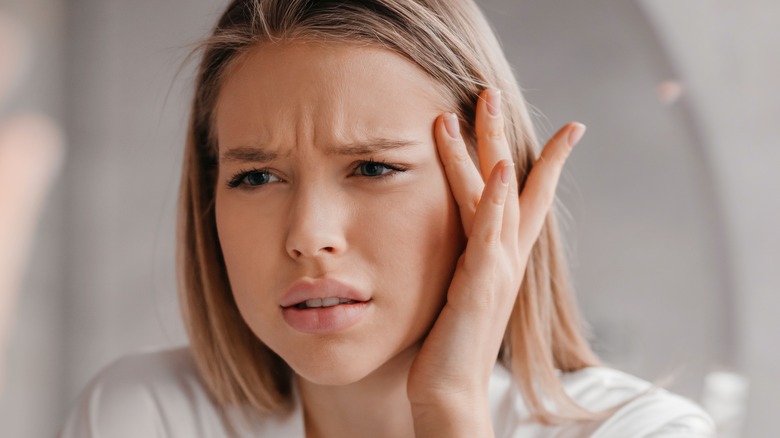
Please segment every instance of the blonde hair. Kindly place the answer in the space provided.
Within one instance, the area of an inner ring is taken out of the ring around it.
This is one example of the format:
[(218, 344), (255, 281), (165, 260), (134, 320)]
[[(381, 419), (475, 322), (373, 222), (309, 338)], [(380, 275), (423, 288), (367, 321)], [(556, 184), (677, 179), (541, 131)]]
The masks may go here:
[[(213, 133), (213, 113), (224, 74), (235, 59), (258, 45), (300, 39), (328, 42), (356, 42), (389, 49), (415, 63), (441, 85), (451, 99), (472, 152), (476, 145), (473, 122), (478, 95), (486, 86), (502, 89), (507, 138), (518, 170), (519, 188), (523, 187), (538, 152), (538, 143), (524, 98), (494, 34), (477, 6), (471, 0), (357, 0), (353, 1), (277, 0), (235, 0), (228, 6), (210, 37), (201, 44), (202, 59), (196, 80), (196, 87), (186, 141), (181, 188), (178, 246), (181, 306), (194, 358), (207, 387), (221, 406), (250, 406), (261, 414), (282, 409), (291, 401), (291, 372), (287, 364), (255, 336), (239, 313), (230, 288), (215, 225), (214, 199), (217, 147)], [(531, 254), (498, 359), (511, 371), (535, 420), (547, 424), (570, 420), (592, 419), (595, 415), (578, 406), (564, 391), (557, 374), (599, 364), (585, 338), (572, 292), (554, 212), (550, 212)]]

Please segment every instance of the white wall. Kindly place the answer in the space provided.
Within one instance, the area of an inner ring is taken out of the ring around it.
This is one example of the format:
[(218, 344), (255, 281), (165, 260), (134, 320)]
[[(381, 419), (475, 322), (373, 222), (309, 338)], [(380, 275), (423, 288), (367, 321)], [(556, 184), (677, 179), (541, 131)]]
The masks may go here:
[(185, 46), (205, 35), (222, 6), (221, 2), (86, 0), (2, 0), (3, 10), (16, 14), (36, 37), (37, 63), (15, 107), (31, 107), (50, 112), (63, 122), (68, 140), (68, 156), (59, 189), (51, 196), (20, 302), (7, 368), (6, 387), (0, 400), (0, 437), (53, 437), (77, 394), (100, 368), (124, 353), (142, 348), (185, 343), (176, 305), (173, 265), (174, 213), (191, 69), (185, 68), (177, 79), (173, 77), (188, 51)]
[[(5, 357), (3, 387), (0, 393), (0, 437), (40, 437), (52, 435), (52, 424), (62, 418), (63, 402), (60, 389), (64, 381), (61, 373), (63, 345), (59, 336), (64, 317), (61, 310), (65, 298), (62, 286), (63, 272), (61, 254), (64, 248), (63, 216), (65, 212), (63, 199), (68, 190), (56, 183), (53, 192), (46, 202), (37, 233), (38, 237), (24, 287), (17, 299), (18, 307)], [(0, 10), (22, 29), (37, 54), (24, 73), (25, 81), (9, 101), (0, 106), (0, 117), (27, 111), (40, 112), (55, 118), (61, 118), (64, 113), (65, 95), (61, 79), (64, 73), (63, 54), (66, 29), (64, 0), (0, 0)]]
[(725, 0), (645, 0), (641, 3), (651, 18), (685, 84), (696, 111), (696, 117), (706, 144), (718, 193), (723, 203), (723, 212), (735, 280), (732, 291), (738, 346), (735, 356), (736, 364), (751, 380), (746, 437), (776, 436), (776, 418), (780, 397), (780, 352), (776, 345), (780, 327), (778, 312), (780, 308), (780, 194), (780, 173), (780, 136), (777, 129), (780, 105), (780, 4), (772, 0), (755, 0), (736, 2)]

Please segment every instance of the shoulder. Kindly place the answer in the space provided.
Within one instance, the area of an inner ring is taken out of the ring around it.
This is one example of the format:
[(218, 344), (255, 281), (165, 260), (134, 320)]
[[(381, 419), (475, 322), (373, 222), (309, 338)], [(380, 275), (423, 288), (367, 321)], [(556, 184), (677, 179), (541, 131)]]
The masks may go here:
[(220, 412), (202, 383), (188, 347), (169, 350), (140, 353), (125, 356), (108, 365), (89, 384), (73, 407), (61, 433), (61, 438), (82, 437), (156, 437), (185, 436), (195, 438), (202, 436), (225, 436)]
[[(574, 401), (584, 408), (594, 412), (617, 407), (613, 414), (604, 420), (587, 424), (565, 424), (553, 426), (533, 426), (540, 436), (581, 436), (586, 435), (596, 437), (703, 437), (714, 436), (714, 424), (708, 415), (692, 401), (657, 387), (642, 379), (614, 369), (603, 367), (591, 367), (575, 372), (561, 374), (560, 379), (564, 389)], [(511, 374), (504, 367), (498, 367), (494, 372), (495, 382), (491, 382), (491, 400), (495, 400), (503, 408), (494, 410), (494, 424), (504, 424), (502, 436), (514, 436), (521, 428), (527, 428), (529, 414), (517, 387), (511, 379)]]
[(92, 391), (99, 390), (104, 401), (110, 401), (111, 397), (121, 395), (123, 399), (130, 398), (139, 398), (151, 395), (163, 395), (164, 397), (179, 396), (187, 389), (198, 389), (201, 385), (189, 348), (183, 347), (169, 350), (150, 351), (128, 354), (112, 362), (96, 375), (89, 387)]
[(624, 404), (599, 426), (594, 435), (599, 437), (624, 436), (676, 436), (695, 437), (714, 436), (715, 430), (713, 421), (699, 406), (690, 400), (653, 385), (647, 381), (620, 371), (604, 367), (591, 367), (576, 372), (564, 374), (561, 380), (568, 393), (585, 408), (596, 411)]

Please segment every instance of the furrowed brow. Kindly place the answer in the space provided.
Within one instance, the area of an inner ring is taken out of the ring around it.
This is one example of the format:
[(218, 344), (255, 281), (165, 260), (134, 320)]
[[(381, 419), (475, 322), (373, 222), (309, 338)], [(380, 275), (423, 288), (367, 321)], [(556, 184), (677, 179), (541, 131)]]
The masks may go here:
[(259, 147), (247, 146), (243, 146), (239, 147), (231, 148), (219, 157), (221, 162), (239, 162), (262, 163), (274, 161), (280, 156), (276, 151), (268, 150)]
[(372, 139), (344, 144), (326, 150), (326, 155), (339, 155), (350, 156), (369, 155), (375, 153), (402, 148), (417, 146), (419, 143), (414, 141), (398, 139), (375, 138)]
[[(419, 145), (419, 143), (414, 141), (398, 139), (375, 138), (375, 139), (364, 140), (327, 148), (324, 154), (329, 155), (353, 156), (368, 155), (395, 149), (411, 147)], [(220, 156), (220, 162), (238, 162), (261, 163), (270, 162), (279, 158), (280, 154), (275, 151), (256, 146), (239, 146), (241, 147), (230, 148)]]

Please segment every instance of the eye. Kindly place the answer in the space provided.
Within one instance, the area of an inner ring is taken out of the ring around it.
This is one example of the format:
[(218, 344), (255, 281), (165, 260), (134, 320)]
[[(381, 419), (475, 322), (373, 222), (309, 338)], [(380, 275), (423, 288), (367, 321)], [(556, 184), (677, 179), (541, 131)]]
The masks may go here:
[(375, 178), (379, 178), (393, 175), (397, 172), (403, 172), (407, 169), (381, 162), (373, 161), (364, 161), (357, 164), (355, 171), (360, 176)]
[(387, 166), (381, 163), (375, 162), (362, 162), (358, 167), (364, 177), (365, 176), (374, 177), (382, 175), (393, 170)]
[(262, 186), (272, 182), (280, 181), (280, 179), (268, 171), (267, 170), (263, 170), (253, 169), (255, 170), (242, 171), (233, 176), (228, 182), (228, 186), (231, 188), (235, 188), (243, 185), (250, 188)]

